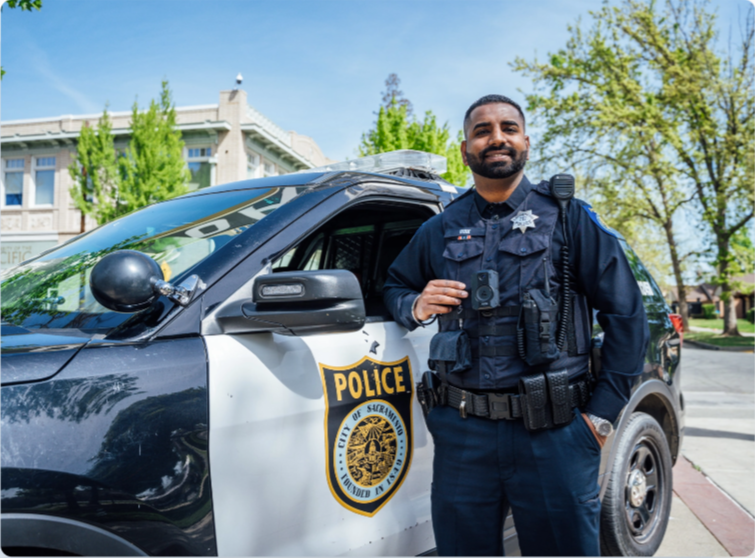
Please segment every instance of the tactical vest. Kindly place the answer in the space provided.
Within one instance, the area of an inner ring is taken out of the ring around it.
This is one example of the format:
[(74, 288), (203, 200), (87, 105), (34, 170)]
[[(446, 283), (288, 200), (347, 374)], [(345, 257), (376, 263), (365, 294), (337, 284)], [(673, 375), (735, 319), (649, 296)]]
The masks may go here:
[[(562, 280), (552, 261), (552, 242), (559, 215), (559, 207), (549, 193), (548, 183), (544, 181), (533, 188), (518, 207), (508, 216), (502, 218), (482, 219), (472, 194), (464, 195), (448, 206), (441, 216), (445, 241), (443, 278), (464, 282), (468, 289), (475, 273), (482, 270), (496, 270), (499, 278), (500, 308), (482, 312), (472, 309), (471, 295), (464, 299), (460, 311), (441, 317), (440, 331), (453, 331), (463, 328), (469, 336), (472, 350), (472, 368), (464, 372), (450, 375), (448, 381), (452, 384), (467, 389), (490, 390), (514, 387), (521, 376), (545, 371), (568, 369), (570, 378), (587, 372), (590, 335), (587, 306), (584, 296), (572, 292), (573, 307), (572, 316), (573, 327), (569, 328), (568, 342), (555, 361), (531, 367), (518, 355), (516, 331), (525, 292), (531, 289), (545, 290), (547, 273), (549, 291), (554, 300), (560, 300)], [(534, 228), (514, 228), (512, 221), (519, 213), (531, 211)]]

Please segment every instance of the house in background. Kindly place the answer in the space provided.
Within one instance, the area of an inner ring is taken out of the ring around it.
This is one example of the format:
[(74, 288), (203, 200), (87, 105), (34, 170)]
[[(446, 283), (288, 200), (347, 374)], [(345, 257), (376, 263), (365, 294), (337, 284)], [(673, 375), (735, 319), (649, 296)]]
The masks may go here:
[[(97, 225), (91, 218), (82, 219), (81, 212), (74, 206), (69, 190), (73, 184), (67, 168), (74, 159), (80, 130), (85, 125), (95, 126), (102, 114), (92, 114), (0, 122), (1, 167), (0, 172), (0, 269), (10, 268)], [(324, 165), (334, 162), (326, 157), (313, 139), (292, 131), (285, 131), (248, 104), (246, 91), (238, 90), (220, 92), (219, 104), (209, 105), (176, 107), (177, 126), (185, 143), (184, 156), (191, 174), (190, 190), (241, 180), (288, 173)], [(116, 150), (126, 149), (130, 137), (131, 111), (110, 113)]]
[[(720, 299), (721, 290), (720, 286), (716, 286), (709, 283), (703, 283), (693, 286), (688, 286), (686, 299), (691, 317), (703, 317), (703, 304), (714, 304), (721, 318), (724, 312), (724, 302)], [(749, 294), (738, 292), (734, 294), (737, 319), (745, 318), (747, 311), (755, 306), (755, 296), (750, 290)], [(678, 312), (678, 297), (676, 287), (667, 289), (667, 299), (674, 312)], [(752, 285), (755, 281), (755, 274), (751, 273), (740, 277), (735, 277), (734, 281)]]

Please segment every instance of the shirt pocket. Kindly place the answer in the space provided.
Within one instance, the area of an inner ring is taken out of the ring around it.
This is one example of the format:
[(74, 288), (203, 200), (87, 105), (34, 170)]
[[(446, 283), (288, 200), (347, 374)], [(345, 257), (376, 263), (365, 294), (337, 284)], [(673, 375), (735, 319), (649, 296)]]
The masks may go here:
[[(463, 265), (469, 260), (480, 257), (484, 251), (484, 239), (473, 237), (467, 240), (458, 241), (458, 240), (447, 241), (443, 256), (446, 264), (447, 274), (447, 278), (467, 283), (468, 279), (467, 277), (462, 278), (462, 268), (467, 266)], [(468, 268), (464, 274), (466, 275), (470, 272)]]
[(469, 240), (459, 241), (452, 241), (447, 243), (443, 255), (443, 257), (454, 262), (460, 262), (475, 257), (480, 256), (484, 250), (484, 242), (482, 238), (473, 238)]
[(540, 287), (544, 286), (545, 270), (552, 276), (551, 268), (544, 259), (548, 257), (547, 250), (550, 245), (549, 235), (521, 234), (515, 234), (506, 236), (499, 244), (499, 251), (516, 257), (515, 261), (519, 261), (520, 275), (520, 286), (525, 287)]

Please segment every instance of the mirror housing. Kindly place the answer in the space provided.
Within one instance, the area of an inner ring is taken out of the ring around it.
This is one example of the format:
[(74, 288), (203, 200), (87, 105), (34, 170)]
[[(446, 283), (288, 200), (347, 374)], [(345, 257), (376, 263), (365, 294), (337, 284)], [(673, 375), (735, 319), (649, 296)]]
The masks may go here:
[(253, 283), (252, 302), (242, 302), (232, 306), (216, 317), (224, 333), (272, 332), (289, 335), (352, 331), (362, 328), (366, 320), (366, 311), (359, 281), (352, 272), (345, 270), (317, 270), (313, 271), (296, 271), (276, 273), (259, 277)]
[(102, 306), (116, 312), (132, 313), (148, 308), (160, 294), (153, 288), (153, 283), (164, 280), (161, 268), (154, 259), (140, 252), (133, 250), (119, 250), (103, 257), (94, 267), (90, 276), (90, 288), (94, 297)]
[(179, 285), (175, 286), (165, 281), (162, 270), (155, 260), (146, 254), (132, 250), (119, 250), (103, 257), (94, 267), (90, 276), (90, 289), (96, 301), (109, 310), (124, 313), (134, 313), (148, 308), (161, 294), (182, 306), (187, 306), (199, 284), (199, 278), (193, 274)]

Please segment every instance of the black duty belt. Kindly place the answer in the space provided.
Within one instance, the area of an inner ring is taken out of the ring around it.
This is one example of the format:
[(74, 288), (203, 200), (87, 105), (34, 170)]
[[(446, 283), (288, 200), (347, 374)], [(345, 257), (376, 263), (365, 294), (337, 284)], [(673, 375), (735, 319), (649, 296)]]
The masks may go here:
[[(461, 415), (464, 419), (468, 414), (493, 420), (514, 420), (522, 417), (522, 407), (519, 393), (496, 393), (478, 392), (462, 389), (448, 384), (445, 404), (459, 410)], [(586, 404), (589, 398), (588, 385), (583, 379), (569, 385), (570, 399), (572, 408), (581, 407)]]
[(449, 313), (439, 315), (439, 321), (452, 321), (462, 319), (466, 320), (467, 319), (478, 318), (481, 314), (485, 317), (506, 317), (519, 316), (521, 308), (521, 305), (511, 305), (509, 306), (501, 306), (494, 309), (480, 311), (469, 308), (465, 308), (460, 311), (453, 311)]
[(470, 330), (466, 330), (470, 338), (474, 338), (486, 336), (512, 336), (516, 335), (517, 327), (515, 323), (509, 323), (511, 324), (493, 325), (488, 325), (480, 324), (474, 331)]

